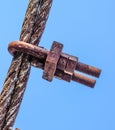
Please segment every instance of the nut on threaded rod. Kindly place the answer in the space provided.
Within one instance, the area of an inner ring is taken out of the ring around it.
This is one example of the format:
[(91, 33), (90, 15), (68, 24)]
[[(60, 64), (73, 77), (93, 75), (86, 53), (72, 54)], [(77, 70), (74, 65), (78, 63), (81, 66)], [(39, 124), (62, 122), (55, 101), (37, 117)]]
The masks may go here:
[(76, 72), (75, 70), (82, 72), (95, 77), (99, 77), (101, 70), (92, 66), (84, 64), (85, 63), (78, 62), (78, 58), (65, 53), (62, 53), (63, 46), (64, 45), (55, 41), (54, 41), (50, 51), (47, 50), (41, 47), (36, 46), (31, 44), (19, 41), (13, 41), (15, 42), (11, 42), (8, 47), (9, 52), (13, 55), (16, 53), (14, 52), (21, 52), (30, 55), (31, 59), (31, 65), (40, 68), (44, 70), (43, 74), (43, 78), (49, 81), (52, 81), (54, 76), (58, 78), (66, 81), (69, 82), (72, 80), (93, 88), (96, 82), (96, 80), (90, 78)]

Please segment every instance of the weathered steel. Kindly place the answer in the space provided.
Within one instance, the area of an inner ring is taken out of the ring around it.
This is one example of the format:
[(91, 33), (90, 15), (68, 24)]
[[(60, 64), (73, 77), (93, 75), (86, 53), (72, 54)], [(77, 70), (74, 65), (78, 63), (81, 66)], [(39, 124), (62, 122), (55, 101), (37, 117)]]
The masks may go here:
[(90, 87), (93, 88), (94, 88), (94, 86), (96, 82), (96, 80), (92, 79), (78, 73), (74, 73), (72, 79), (73, 81), (78, 82), (85, 85)]
[[(10, 43), (8, 48), (11, 54), (15, 53), (15, 51), (20, 51), (24, 53), (25, 52), (29, 54), (30, 55), (32, 55), (39, 59), (44, 61), (46, 58), (49, 52), (49, 51), (41, 47), (34, 46), (34, 47), (30, 45), (30, 47), (28, 43), (17, 41), (12, 42)], [(80, 62), (77, 62), (75, 69), (76, 70), (87, 74), (95, 77), (99, 77), (99, 76), (101, 72), (102, 71), (98, 68), (88, 65), (85, 64)], [(69, 55), (65, 53), (61, 53), (58, 64), (57, 63), (57, 68), (64, 71), (66, 67), (69, 56)], [(32, 65), (37, 67), (37, 66), (34, 62), (36, 61), (32, 60), (31, 63)], [(76, 56), (77, 60), (79, 59)], [(33, 48), (35, 49), (32, 49)]]
[(64, 72), (64, 71), (57, 69), (55, 73), (55, 77), (62, 80), (69, 82), (72, 80), (72, 75), (69, 74)]
[[(92, 87), (94, 87), (94, 85), (96, 81), (92, 79), (75, 72), (74, 71), (75, 69), (81, 72), (97, 77), (99, 77), (101, 70), (97, 68), (78, 62), (78, 58), (71, 56), (67, 54), (61, 53), (62, 48), (62, 44), (60, 48), (56, 47), (52, 47), (51, 51), (50, 52), (40, 47), (34, 46), (39, 44), (40, 39), (45, 28), (46, 22), (47, 21), (50, 8), (51, 8), (52, 0), (30, 0), (29, 3), (24, 22), (22, 27), (22, 31), (20, 37), (20, 41), (24, 41), (22, 42), (13, 42), (13, 43), (9, 45), (9, 50), (14, 56), (11, 65), (9, 69), (8, 74), (3, 86), (3, 89), (0, 96), (0, 130), (11, 130), (19, 110), (20, 105), (22, 101), (29, 75), (31, 67), (31, 65), (44, 69), (44, 78), (49, 80), (50, 81), (52, 80), (53, 76), (55, 76), (69, 82), (72, 80), (86, 85)], [(34, 45), (29, 45), (32, 44)], [(49, 72), (48, 70), (49, 67)]]
[[(72, 79), (71, 80), (75, 81), (76, 82), (80, 83), (89, 87), (94, 88), (96, 81), (96, 80), (89, 78), (81, 74), (74, 72), (72, 76)], [(62, 79), (66, 81), (70, 82), (70, 78), (71, 78), (70, 76), (72, 75), (69, 75), (69, 74), (57, 69), (55, 75), (57, 78)]]
[(43, 78), (49, 81), (52, 81), (53, 78), (56, 70), (58, 61), (60, 57), (63, 47), (63, 45), (59, 43), (58, 44), (55, 40), (49, 52), (46, 60), (43, 74)]
[[(30, 62), (30, 58), (28, 55), (19, 53), (16, 53), (12, 61), (11, 66), (9, 69), (8, 74), (3, 86), (3, 89), (0, 96), (0, 130), (7, 130), (12, 129), (15, 119), (19, 110), (20, 105), (23, 98), (24, 93), (28, 79), (30, 71), (30, 66), (31, 66)], [(52, 0), (30, 0), (29, 3), (29, 5), (26, 13), (24, 22), (22, 27), (22, 31), (20, 36), (20, 40), (26, 42), (33, 43), (31, 44), (37, 45), (39, 42), (42, 34), (44, 30), (45, 26), (48, 16), (49, 11), (51, 6)]]
[(63, 71), (65, 70), (68, 60), (68, 56), (69, 58), (68, 54), (62, 53), (59, 59), (59, 61), (57, 65), (57, 68)]
[(74, 72), (76, 67), (78, 58), (73, 56), (68, 55), (68, 59), (65, 70), (63, 71), (71, 75), (73, 75)]
[(37, 46), (21, 41), (14, 41), (10, 43), (8, 47), (8, 51), (14, 56), (16, 52), (21, 52), (26, 54), (33, 55), (35, 57), (40, 58), (38, 59), (43, 59), (44, 60), (47, 56), (49, 52), (50, 51), (48, 51), (45, 49), (39, 46)]
[[(46, 65), (46, 72), (50, 73), (46, 75), (46, 77), (50, 82), (53, 77), (54, 76), (60, 79), (70, 82), (72, 80), (76, 82), (77, 82), (81, 83), (90, 87), (94, 87), (96, 81), (92, 79), (82, 75), (75, 72), (74, 72), (78, 65), (79, 65), (78, 58), (64, 53), (61, 53), (62, 48), (62, 44), (61, 47), (61, 48), (55, 44), (52, 44), (57, 46), (52, 46), (53, 49), (50, 50), (52, 51), (49, 51), (43, 48), (28, 44), (28, 43), (17, 41), (15, 41), (10, 43), (8, 48), (9, 52), (13, 55), (14, 54), (18, 51), (24, 52), (30, 55), (31, 57), (31, 64), (36, 67), (40, 68), (44, 70), (47, 60), (48, 57), (48, 62), (50, 62), (50, 65), (47, 67)], [(91, 73), (92, 71), (97, 70), (98, 73), (100, 73), (100, 69), (93, 67), (95, 69), (88, 73)], [(82, 68), (83, 71), (86, 68)], [(88, 64), (87, 66), (89, 66)], [(83, 65), (82, 67), (84, 67)], [(51, 67), (51, 71), (50, 69)], [(53, 51), (53, 54), (52, 52)]]
[(67, 74), (70, 75), (70, 82), (72, 79), (72, 77), (75, 70), (77, 64), (78, 58), (73, 56), (68, 55), (68, 59), (65, 70), (63, 71)]
[(84, 64), (84, 63), (79, 62), (77, 66), (76, 65), (76, 69), (80, 71), (81, 72), (88, 74), (92, 76), (99, 77), (101, 70), (92, 66)]

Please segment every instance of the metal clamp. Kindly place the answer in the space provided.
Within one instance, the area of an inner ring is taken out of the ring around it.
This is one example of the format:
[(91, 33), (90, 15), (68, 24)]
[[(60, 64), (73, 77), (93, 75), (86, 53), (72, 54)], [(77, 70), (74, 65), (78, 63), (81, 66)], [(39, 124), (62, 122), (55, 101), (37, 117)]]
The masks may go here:
[(17, 52), (21, 52), (30, 55), (31, 59), (31, 65), (42, 69), (44, 70), (43, 73), (43, 78), (49, 81), (52, 81), (54, 76), (58, 78), (69, 82), (72, 80), (88, 86), (93, 88), (96, 82), (96, 80), (92, 79), (81, 74), (76, 72), (75, 70), (79, 71), (84, 73), (95, 77), (99, 77), (101, 70), (92, 66), (84, 64), (85, 63), (78, 62), (78, 58), (65, 53), (62, 53), (63, 46), (64, 45), (55, 41), (54, 41), (50, 51), (47, 50), (41, 47), (36, 46), (31, 44), (19, 41), (13, 41), (15, 42), (11, 42), (8, 47), (9, 52), (13, 55)]

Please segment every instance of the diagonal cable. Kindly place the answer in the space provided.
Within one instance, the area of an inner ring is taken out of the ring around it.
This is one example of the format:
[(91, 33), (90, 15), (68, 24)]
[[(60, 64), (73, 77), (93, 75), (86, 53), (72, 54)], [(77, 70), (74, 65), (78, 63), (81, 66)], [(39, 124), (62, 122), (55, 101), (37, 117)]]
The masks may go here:
[[(13, 126), (20, 107), (21, 101), (22, 101), (29, 75), (31, 67), (30, 63), (29, 58), (28, 56), (24, 54), (19, 53), (17, 54), (16, 54), (12, 61), (11, 65), (8, 72), (6, 79), (3, 86), (3, 89), (0, 96), (0, 130), (8, 130), (12, 129), (12, 125)], [(45, 28), (45, 26), (48, 16), (49, 12), (52, 2), (52, 0), (30, 0), (29, 3), (22, 28), (22, 31), (20, 36), (20, 40), (23, 41), (31, 43), (35, 45), (39, 44), (40, 39)]]

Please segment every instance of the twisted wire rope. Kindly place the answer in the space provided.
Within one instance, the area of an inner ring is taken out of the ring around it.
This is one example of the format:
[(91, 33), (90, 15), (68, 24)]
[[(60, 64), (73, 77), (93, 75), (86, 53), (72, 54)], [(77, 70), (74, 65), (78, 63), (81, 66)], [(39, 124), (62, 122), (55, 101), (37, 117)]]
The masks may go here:
[[(3, 87), (3, 89), (0, 96), (0, 130), (11, 130), (13, 126), (20, 107), (23, 97), (25, 91), (31, 68), (31, 64), (28, 55), (21, 53), (16, 53), (13, 59), (10, 67), (5, 81)], [(22, 41), (30, 43), (36, 45), (38, 45), (40, 41), (40, 39), (45, 28), (46, 20), (47, 22), (49, 12), (52, 4), (52, 0), (30, 0), (29, 2), (28, 9), (27, 9), (23, 25), (22, 24), (22, 29), (20, 37), (20, 41)]]

